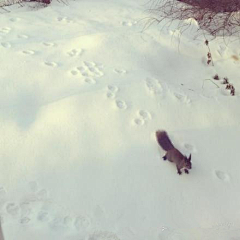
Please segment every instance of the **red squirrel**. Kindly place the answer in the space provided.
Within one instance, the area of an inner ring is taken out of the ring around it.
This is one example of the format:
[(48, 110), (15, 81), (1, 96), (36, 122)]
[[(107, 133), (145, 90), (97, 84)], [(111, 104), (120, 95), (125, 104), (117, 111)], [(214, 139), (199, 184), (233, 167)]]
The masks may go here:
[(156, 132), (156, 137), (159, 144), (166, 152), (165, 156), (163, 156), (163, 160), (167, 160), (175, 163), (177, 168), (177, 172), (180, 176), (181, 172), (182, 174), (181, 170), (184, 169), (185, 173), (187, 173), (188, 175), (189, 171), (188, 170), (192, 168), (191, 159), (191, 153), (190, 156), (188, 158), (182, 154), (179, 150), (175, 148), (170, 140), (166, 131), (160, 131), (160, 130)]

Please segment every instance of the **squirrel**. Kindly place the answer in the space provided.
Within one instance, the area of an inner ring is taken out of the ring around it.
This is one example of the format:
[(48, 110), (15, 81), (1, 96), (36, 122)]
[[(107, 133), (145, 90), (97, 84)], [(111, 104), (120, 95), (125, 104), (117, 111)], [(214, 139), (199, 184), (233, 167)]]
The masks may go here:
[(166, 151), (166, 153), (164, 157), (163, 155), (163, 160), (167, 160), (176, 164), (177, 169), (177, 173), (180, 175), (182, 174), (181, 170), (184, 169), (185, 173), (189, 173), (188, 169), (190, 169), (192, 168), (191, 159), (191, 153), (190, 156), (188, 158), (182, 154), (179, 150), (175, 148), (168, 136), (167, 132), (165, 131), (160, 131), (160, 130), (156, 132), (156, 137), (159, 144), (162, 148), (162, 149)]

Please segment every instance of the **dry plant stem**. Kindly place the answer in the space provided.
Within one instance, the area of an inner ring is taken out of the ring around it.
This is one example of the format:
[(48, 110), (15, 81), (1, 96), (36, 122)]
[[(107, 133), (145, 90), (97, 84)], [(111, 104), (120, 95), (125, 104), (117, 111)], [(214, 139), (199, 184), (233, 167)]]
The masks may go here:
[(227, 77), (224, 77), (223, 84), (228, 84), (229, 82)]
[(202, 89), (203, 89), (205, 82), (205, 81), (209, 81), (213, 83), (213, 84), (217, 86), (217, 88), (220, 88), (217, 84), (212, 81), (212, 79), (205, 79), (203, 82)]
[(217, 73), (213, 78), (215, 80), (220, 80), (219, 76), (218, 75)]
[(209, 45), (209, 41), (205, 38), (205, 44), (208, 48), (207, 58), (208, 58), (207, 64), (209, 65), (211, 62), (212, 66), (214, 66), (214, 62), (213, 62), (211, 50)]

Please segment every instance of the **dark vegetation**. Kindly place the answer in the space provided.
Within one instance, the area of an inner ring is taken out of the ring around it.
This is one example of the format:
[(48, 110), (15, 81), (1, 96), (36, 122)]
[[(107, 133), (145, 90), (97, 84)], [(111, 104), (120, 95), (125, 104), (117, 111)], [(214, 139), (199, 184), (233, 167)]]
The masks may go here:
[(181, 20), (179, 23), (178, 28), (182, 33), (191, 26), (192, 22), (190, 21), (187, 22), (183, 20), (193, 19), (198, 22), (199, 29), (205, 32), (205, 33), (214, 37), (220, 36), (221, 37), (231, 36), (235, 36), (239, 37), (240, 31), (240, 0), (153, 0), (149, 10), (153, 16), (151, 21), (160, 23), (164, 20), (169, 21), (166, 25), (170, 26), (173, 21), (177, 20)]
[(23, 7), (25, 3), (27, 3), (34, 2), (39, 4), (39, 6), (46, 6), (50, 4), (52, 0), (4, 0), (6, 1), (1, 1), (0, 4), (0, 8), (7, 12), (8, 12), (10, 11), (6, 8), (13, 5), (20, 5), (18, 6)]

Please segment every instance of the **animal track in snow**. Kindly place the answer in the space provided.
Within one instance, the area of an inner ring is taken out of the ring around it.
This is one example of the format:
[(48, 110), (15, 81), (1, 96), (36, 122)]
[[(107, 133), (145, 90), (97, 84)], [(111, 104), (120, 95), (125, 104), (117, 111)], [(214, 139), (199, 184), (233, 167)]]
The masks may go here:
[(150, 120), (152, 117), (150, 113), (148, 111), (144, 110), (140, 110), (138, 113), (141, 118), (145, 120)]
[(17, 215), (19, 212), (19, 206), (15, 203), (9, 203), (6, 205), (6, 209), (7, 213), (13, 216)]
[(18, 37), (19, 38), (24, 39), (28, 39), (29, 37), (28, 36), (23, 34), (19, 34)]
[(194, 146), (190, 144), (186, 143), (185, 142), (184, 147), (191, 152), (195, 152), (196, 150)]
[(161, 84), (159, 80), (154, 78), (148, 78), (145, 80), (146, 86), (147, 88), (150, 93), (155, 95), (160, 94), (162, 94), (163, 89)]
[(190, 103), (191, 102), (189, 98), (185, 95), (180, 93), (174, 92), (173, 94), (175, 98), (181, 102), (188, 103)]
[(107, 92), (106, 96), (108, 97), (106, 98), (113, 99), (117, 96), (114, 95), (116, 94), (112, 92)]
[(19, 222), (22, 224), (27, 224), (32, 220), (28, 217), (24, 217), (22, 218), (21, 218)]
[(49, 213), (45, 211), (40, 211), (38, 214), (37, 219), (41, 222), (48, 222), (50, 220)]
[(219, 170), (215, 170), (214, 173), (217, 178), (225, 182), (229, 182), (230, 181), (230, 177), (227, 173), (223, 173), (225, 172)]
[(67, 53), (70, 57), (81, 56), (83, 52), (83, 49), (78, 49), (80, 50), (76, 49), (72, 49), (71, 51), (67, 52)]
[(124, 26), (130, 27), (136, 25), (137, 23), (137, 21), (123, 21), (120, 23)]
[(105, 231), (96, 231), (92, 233), (91, 233), (88, 239), (89, 240), (120, 240), (116, 234), (111, 232)]
[(110, 92), (115, 93), (119, 91), (119, 88), (117, 86), (109, 85), (107, 87)]
[(108, 91), (106, 95), (108, 97), (106, 98), (113, 99), (116, 97), (116, 93), (120, 90), (119, 89), (117, 86), (109, 85), (107, 87)]
[(12, 47), (10, 43), (8, 42), (5, 42), (1, 43), (2, 47), (7, 48), (11, 48)]
[(124, 75), (128, 72), (127, 71), (123, 69), (114, 69), (114, 72), (119, 74)]
[(63, 219), (59, 217), (56, 217), (50, 221), (49, 225), (52, 229), (56, 230), (61, 229), (63, 229), (64, 226)]
[(30, 204), (30, 202), (26, 201), (21, 203), (20, 202), (20, 206), (19, 204), (20, 208), (21, 216), (23, 217), (27, 217), (31, 214), (32, 210)]
[(45, 65), (50, 67), (54, 67), (58, 66), (58, 64), (54, 62), (44, 62)]
[(100, 77), (104, 75), (102, 71), (102, 65), (99, 65), (94, 62), (90, 62), (84, 61), (82, 65), (83, 66), (81, 66), (77, 68), (84, 77)]
[(25, 54), (28, 55), (34, 55), (36, 52), (32, 50), (25, 50), (21, 52)]
[(42, 189), (36, 193), (36, 195), (37, 199), (42, 200), (43, 200), (47, 199), (48, 195), (48, 193), (46, 189)]
[(76, 218), (74, 222), (74, 225), (76, 229), (80, 231), (85, 230), (87, 230), (90, 226), (91, 224), (89, 219), (85, 217), (81, 216), (80, 216)]
[[(1, 203), (3, 203), (3, 210), (1, 214), (2, 217), (4, 213), (4, 220), (7, 219), (16, 221), (20, 224), (25, 225), (29, 224), (32, 221), (38, 221), (43, 223), (50, 222), (51, 219), (53, 219), (51, 215), (53, 215), (53, 217), (59, 213), (55, 210), (57, 206), (50, 202), (47, 196), (47, 190), (39, 188), (39, 184), (35, 181), (29, 182), (27, 187), (29, 193), (19, 202), (8, 202), (2, 201), (1, 196), (0, 197)], [(3, 188), (0, 188), (1, 193), (1, 189), (5, 191)]]
[(127, 109), (127, 105), (125, 101), (121, 100), (116, 100), (115, 102), (118, 109), (122, 110), (126, 110)]
[(11, 30), (11, 28), (7, 27), (2, 28), (0, 29), (0, 33), (2, 33), (6, 34), (10, 32)]
[(141, 126), (139, 125), (144, 125), (149, 119), (150, 121), (152, 117), (151, 115), (148, 111), (144, 110), (140, 110), (139, 109), (138, 114), (139, 117), (134, 119), (134, 122), (135, 124)]
[(134, 118), (134, 122), (136, 125), (140, 125), (139, 126), (144, 124), (146, 122), (144, 120), (140, 118), (136, 118), (135, 120)]
[(58, 45), (56, 43), (48, 42), (43, 42), (43, 46), (44, 45), (47, 47), (52, 47)]
[(79, 74), (80, 73), (82, 77), (89, 78), (96, 78), (100, 77), (104, 75), (102, 71), (103, 66), (101, 65), (99, 65), (94, 62), (88, 62), (84, 61), (81, 66), (76, 67), (74, 70), (71, 70), (71, 74), (74, 75), (74, 76)]
[(64, 217), (63, 221), (64, 225), (68, 226), (69, 228), (73, 223), (73, 218), (71, 216), (67, 216), (65, 217)]
[(65, 23), (72, 23), (73, 22), (72, 19), (71, 19), (67, 17), (59, 17), (56, 19), (60, 22)]
[(73, 71), (72, 69), (71, 74), (74, 76), (78, 74), (78, 71), (74, 70)]
[(86, 77), (84, 81), (86, 82), (84, 83), (92, 84), (96, 84), (96, 80), (93, 78), (87, 77), (87, 79)]

